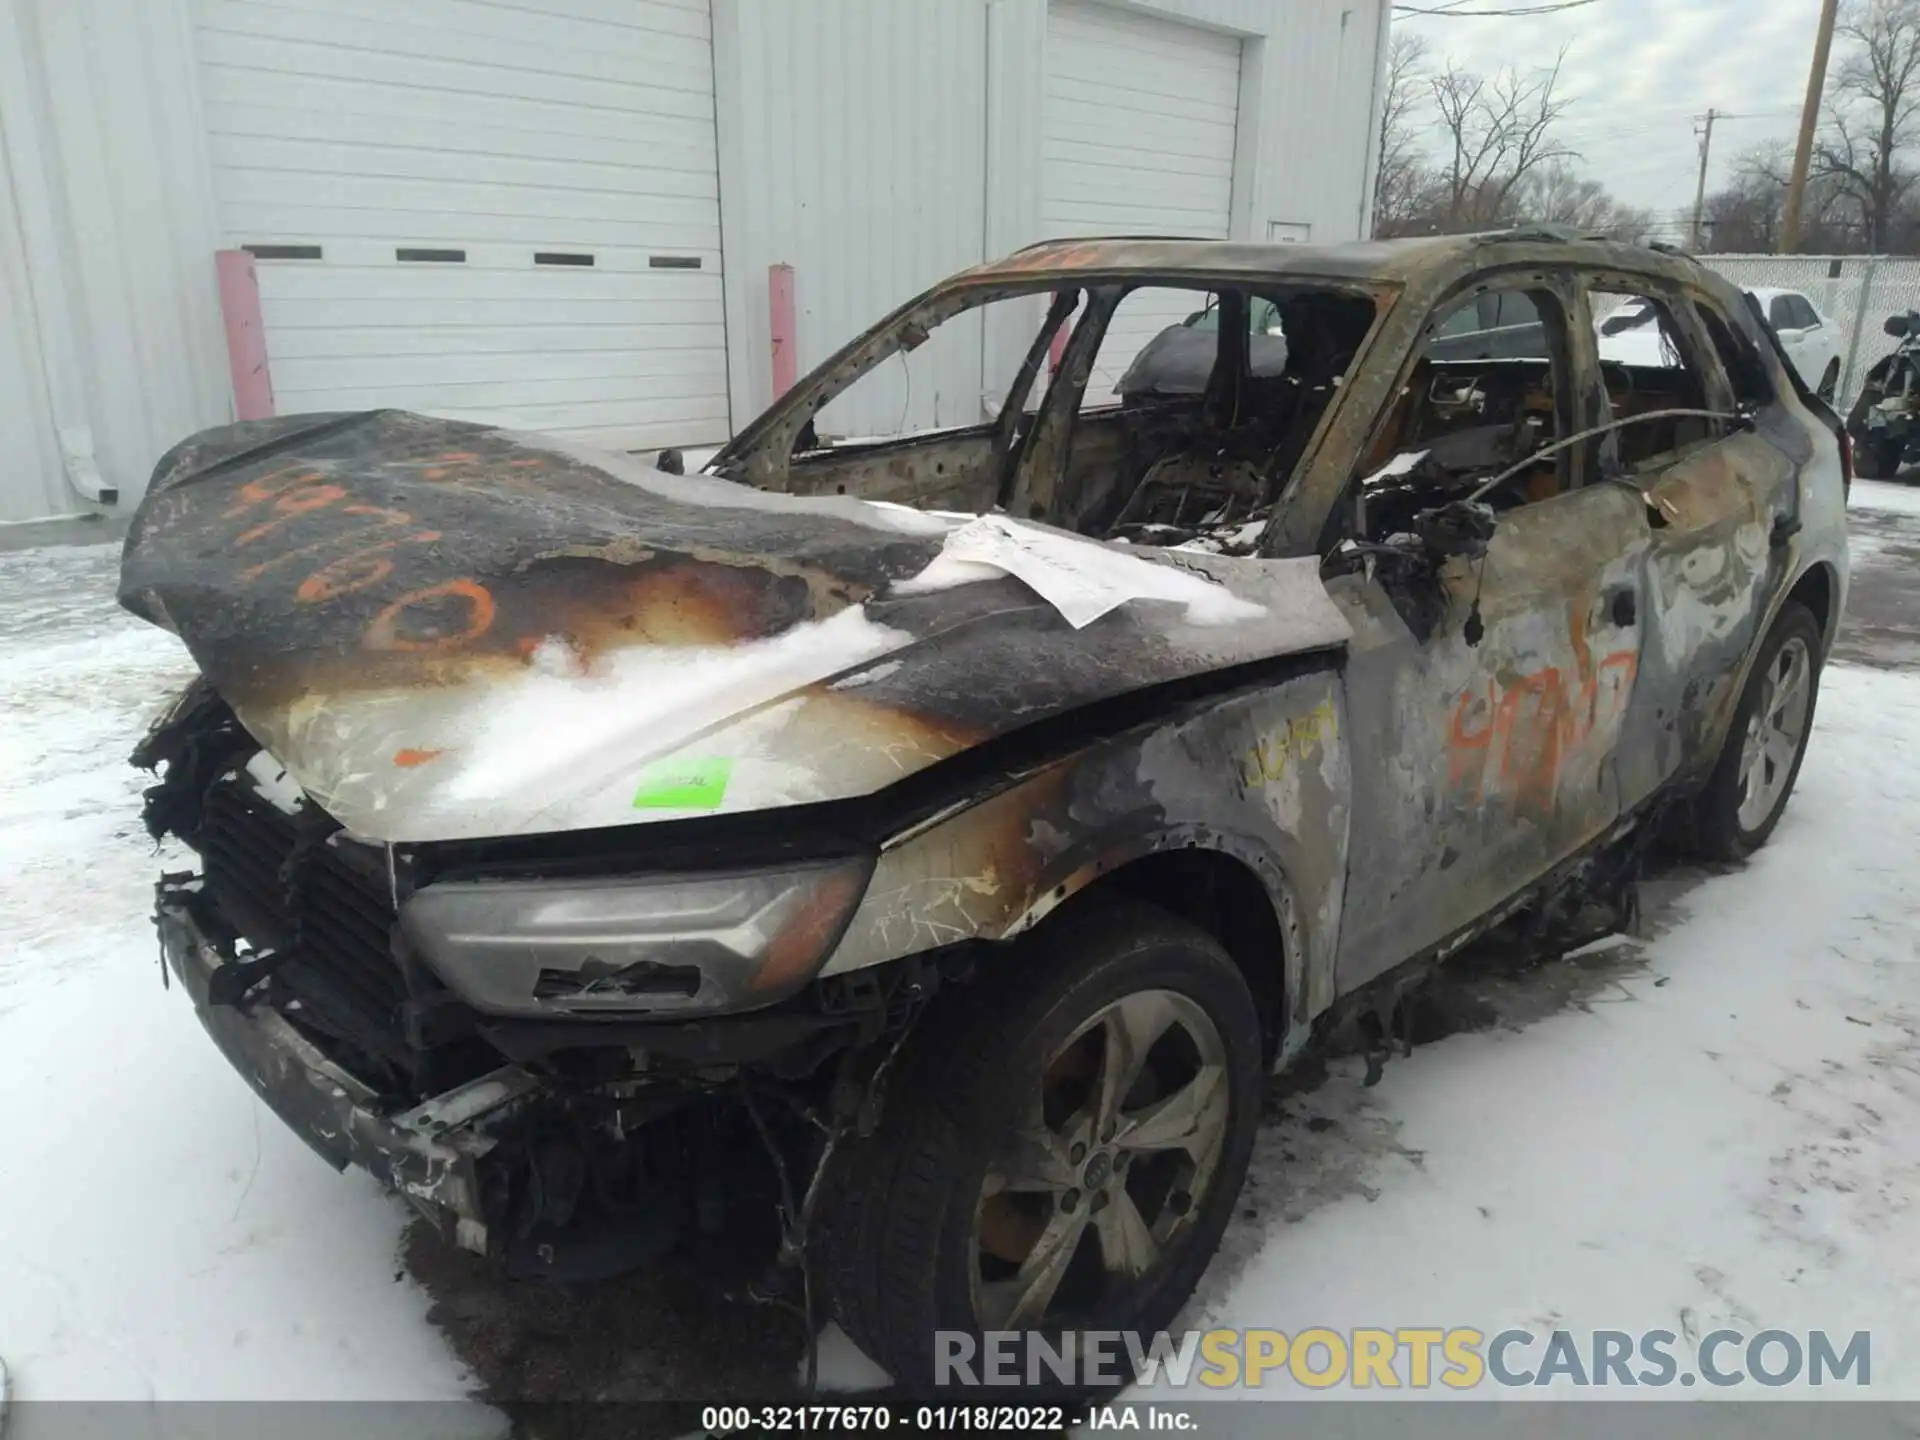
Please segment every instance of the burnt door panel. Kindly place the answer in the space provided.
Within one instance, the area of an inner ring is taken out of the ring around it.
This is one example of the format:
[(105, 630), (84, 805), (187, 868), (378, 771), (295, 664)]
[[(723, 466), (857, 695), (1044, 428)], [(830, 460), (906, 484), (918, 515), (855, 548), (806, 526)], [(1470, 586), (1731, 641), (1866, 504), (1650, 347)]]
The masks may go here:
[(1689, 760), (1704, 760), (1716, 733), (1711, 718), (1723, 714), (1761, 621), (1776, 553), (1770, 539), (1778, 516), (1791, 505), (1795, 466), (1764, 434), (1742, 431), (1697, 449), (1670, 466), (1640, 478), (1652, 527), (1645, 577), (1647, 612), (1641, 670), (1622, 753), (1623, 802), (1630, 807), (1647, 798)]
[(1356, 631), (1346, 669), (1355, 797), (1338, 980), (1343, 992), (1457, 933), (1600, 835), (1620, 814), (1622, 796), (1613, 761), (1640, 667), (1641, 571), (1649, 536), (1643, 499), (1627, 487), (1602, 484), (1527, 506), (1503, 516), (1483, 563), (1448, 562), (1445, 617), (1423, 643), (1406, 624), (1409, 606), (1366, 577), (1347, 577), (1328, 584)]

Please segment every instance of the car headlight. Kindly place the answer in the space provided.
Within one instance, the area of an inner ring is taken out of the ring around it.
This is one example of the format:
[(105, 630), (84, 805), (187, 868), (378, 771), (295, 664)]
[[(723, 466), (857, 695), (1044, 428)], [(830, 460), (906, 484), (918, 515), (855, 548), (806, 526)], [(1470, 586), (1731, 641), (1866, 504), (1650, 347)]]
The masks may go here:
[(786, 998), (813, 977), (837, 942), (872, 873), (871, 856), (768, 871), (591, 879), (452, 881), (427, 885), (408, 899), (401, 912), (401, 930), (450, 988), (478, 1009), (496, 1014), (713, 1012), (753, 1008)]

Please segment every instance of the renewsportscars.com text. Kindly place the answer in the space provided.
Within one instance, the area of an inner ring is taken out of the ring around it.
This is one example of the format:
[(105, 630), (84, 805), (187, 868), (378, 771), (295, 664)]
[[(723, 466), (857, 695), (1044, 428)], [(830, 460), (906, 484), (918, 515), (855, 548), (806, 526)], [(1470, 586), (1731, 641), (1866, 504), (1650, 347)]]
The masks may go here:
[(1556, 1331), (1543, 1335), (1516, 1328), (1490, 1334), (1474, 1328), (1360, 1328), (1344, 1331), (1315, 1327), (1291, 1333), (1265, 1329), (1157, 1332), (1082, 1331), (1049, 1336), (1029, 1332), (935, 1333), (935, 1380), (942, 1385), (1007, 1387), (1064, 1384), (1095, 1387), (1133, 1383), (1223, 1389), (1291, 1384), (1311, 1389), (1475, 1389), (1481, 1387), (1601, 1387), (1870, 1386), (1871, 1333), (1715, 1330), (1691, 1345), (1673, 1331)]

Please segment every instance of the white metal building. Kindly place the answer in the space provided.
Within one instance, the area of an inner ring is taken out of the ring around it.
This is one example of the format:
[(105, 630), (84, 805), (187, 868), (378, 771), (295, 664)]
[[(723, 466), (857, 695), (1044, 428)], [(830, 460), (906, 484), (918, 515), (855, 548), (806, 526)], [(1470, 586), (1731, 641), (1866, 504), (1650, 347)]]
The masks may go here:
[[(396, 406), (537, 428), (632, 450), (719, 441), (771, 399), (769, 266), (793, 267), (800, 371), (935, 278), (1041, 238), (1101, 232), (1342, 241), (1365, 228), (1387, 0), (326, 0), (0, 0), (0, 522), (85, 511), (104, 488), (129, 507), (169, 444), (235, 413), (214, 252), (250, 249), (277, 412)], [(913, 398), (914, 421), (955, 423), (1005, 384), (1028, 337), (980, 332), (980, 344), (948, 347), (939, 384)]]

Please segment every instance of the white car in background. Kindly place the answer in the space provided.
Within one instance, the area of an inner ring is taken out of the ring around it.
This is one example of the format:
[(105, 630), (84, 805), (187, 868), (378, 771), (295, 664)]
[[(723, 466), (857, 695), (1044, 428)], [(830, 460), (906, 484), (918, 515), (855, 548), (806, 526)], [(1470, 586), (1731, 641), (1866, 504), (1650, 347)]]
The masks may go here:
[[(1756, 287), (1745, 292), (1758, 303), (1785, 352), (1807, 387), (1829, 402), (1835, 399), (1841, 364), (1838, 329), (1826, 320), (1801, 291)], [(1598, 321), (1601, 359), (1628, 365), (1659, 367), (1678, 363), (1677, 352), (1670, 360), (1655, 307), (1645, 301), (1634, 301)]]

